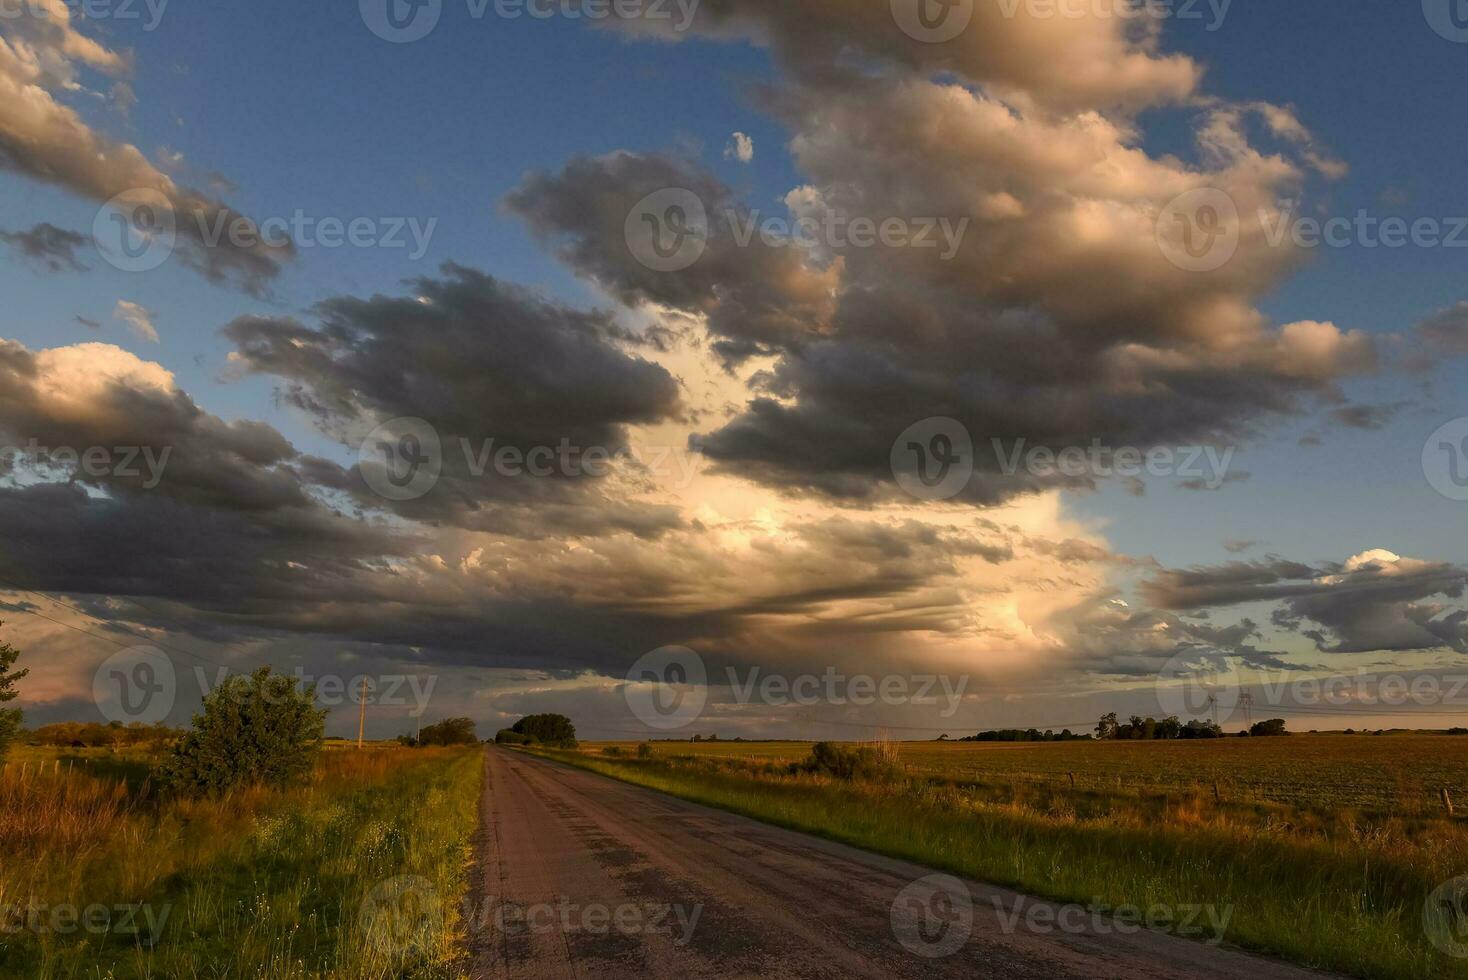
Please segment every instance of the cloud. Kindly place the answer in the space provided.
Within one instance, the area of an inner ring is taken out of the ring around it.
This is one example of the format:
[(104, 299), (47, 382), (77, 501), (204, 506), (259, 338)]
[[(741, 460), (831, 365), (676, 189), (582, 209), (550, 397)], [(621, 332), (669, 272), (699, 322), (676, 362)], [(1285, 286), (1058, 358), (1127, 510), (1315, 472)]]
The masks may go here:
[[(1211, 102), (1195, 111), (1196, 164), (1146, 153), (1137, 121), (1110, 106), (1107, 83), (1090, 86), (1028, 78), (1016, 64), (1004, 90), (968, 87), (925, 71), (958, 64), (990, 42), (973, 36), (954, 46), (909, 46), (855, 14), (836, 30), (904, 67), (852, 68), (838, 57), (836, 40), (814, 37), (815, 11), (752, 2), (705, 7), (700, 24), (710, 34), (752, 36), (776, 49), (788, 78), (760, 92), (761, 104), (791, 130), (794, 160), (808, 182), (786, 196), (784, 220), (826, 230), (838, 219), (906, 222), (933, 241), (950, 230), (952, 250), (878, 241), (867, 247), (819, 232), (815, 245), (777, 235), (747, 234), (756, 215), (716, 179), (684, 160), (626, 152), (572, 160), (557, 174), (532, 174), (506, 201), (565, 262), (625, 303), (662, 315), (671, 310), (705, 323), (730, 368), (765, 358), (742, 414), (702, 434), (702, 446), (714, 464), (787, 491), (877, 501), (894, 493), (888, 454), (895, 438), (911, 424), (929, 417), (952, 417), (983, 437), (1050, 447), (1187, 445), (1233, 443), (1319, 399), (1339, 400), (1339, 382), (1377, 369), (1377, 351), (1369, 335), (1315, 320), (1272, 325), (1254, 304), (1293, 270), (1300, 256), (1245, 227), (1234, 259), (1207, 275), (1175, 267), (1157, 243), (1157, 218), (1177, 196), (1205, 187), (1226, 190), (1242, 213), (1271, 213), (1318, 168), (1308, 136), (1272, 107)], [(707, 246), (695, 263), (676, 272), (655, 271), (636, 261), (624, 236), (628, 216), (649, 194), (678, 187), (698, 197), (709, 219)], [(982, 453), (967, 499), (988, 504), (1053, 485), (1026, 475), (1003, 475), (993, 453)], [(995, 24), (1001, 37), (1032, 31), (1063, 48), (1080, 36), (1114, 39), (1104, 24), (1040, 25)], [(1139, 54), (1139, 78), (1172, 79), (1180, 62)], [(1264, 154), (1246, 136), (1260, 120), (1281, 134), (1283, 150)], [(1045, 112), (1084, 91), (1094, 98), (1087, 111)]]
[(1143, 584), (1141, 594), (1154, 606), (1182, 611), (1257, 603), (1280, 603), (1272, 620), (1278, 625), (1296, 630), (1305, 619), (1319, 625), (1320, 629), (1305, 631), (1324, 652), (1411, 651), (1445, 648), (1468, 652), (1468, 613), (1436, 599), (1462, 600), (1468, 570), (1450, 563), (1416, 560), (1378, 549), (1359, 553), (1343, 563), (1312, 566), (1273, 557), (1264, 560), (1162, 571)]
[(1331, 417), (1343, 427), (1365, 430), (1379, 430), (1389, 423), (1401, 409), (1410, 405), (1407, 401), (1391, 404), (1368, 405), (1362, 404), (1345, 406), (1331, 411)]
[(1468, 301), (1464, 301), (1430, 316), (1417, 325), (1415, 333), (1432, 351), (1443, 354), (1458, 355), (1468, 353)]
[(25, 231), (7, 231), (0, 228), (0, 241), (12, 247), (24, 257), (53, 273), (65, 271), (84, 272), (88, 269), (76, 256), (76, 251), (88, 241), (83, 235), (42, 222)]
[[(73, 23), (70, 8), (63, 0), (35, 0), (47, 16), (9, 17), (0, 22), (0, 169), (57, 186), (99, 204), (127, 192), (147, 191), (161, 196), (175, 214), (182, 260), (212, 281), (234, 285), (259, 294), (294, 252), (293, 247), (272, 247), (255, 241), (233, 245), (227, 236), (216, 245), (207, 241), (207, 230), (243, 217), (223, 203), (179, 185), (156, 168), (137, 147), (114, 140), (92, 129), (75, 110), (57, 99), (87, 90), (80, 79), (85, 72), (96, 72), (117, 79), (132, 74), (132, 56), (117, 53), (81, 33)], [(124, 109), (132, 103), (128, 94), (116, 100)]]
[(725, 147), (724, 155), (725, 159), (734, 159), (742, 163), (751, 163), (754, 157), (754, 144), (752, 138), (741, 132), (734, 132), (731, 137), (729, 144)]
[[(679, 385), (670, 372), (638, 355), (643, 342), (602, 313), (573, 310), (464, 267), (448, 265), (440, 278), (415, 279), (408, 296), (338, 297), (317, 305), (315, 327), (291, 319), (247, 317), (234, 321), (223, 332), (238, 347), (230, 360), (237, 369), (277, 377), (285, 401), (309, 414), (321, 430), (354, 451), (376, 426), (399, 417), (421, 418), (432, 425), (444, 447), (444, 475), (430, 495), (397, 507), (406, 516), (478, 528), (548, 533), (559, 527), (591, 532), (597, 527), (616, 526), (651, 535), (665, 530), (673, 516), (665, 508), (630, 504), (577, 463), (579, 473), (529, 480), (505, 478), (478, 463), (509, 448), (525, 455), (543, 447), (559, 451), (563, 445), (580, 461), (589, 449), (612, 456), (631, 449), (627, 426), (656, 423), (680, 413)], [(345, 485), (364, 506), (384, 506), (355, 475)]]
[(156, 314), (140, 305), (129, 301), (119, 300), (114, 308), (113, 317), (127, 323), (140, 338), (159, 344), (160, 339), (153, 321)]

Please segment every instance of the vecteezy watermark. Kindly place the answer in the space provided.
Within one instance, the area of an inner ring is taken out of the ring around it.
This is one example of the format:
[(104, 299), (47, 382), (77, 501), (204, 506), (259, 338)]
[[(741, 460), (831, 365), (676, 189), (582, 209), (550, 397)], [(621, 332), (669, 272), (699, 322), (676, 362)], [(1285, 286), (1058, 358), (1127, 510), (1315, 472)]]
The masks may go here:
[(748, 669), (741, 679), (739, 670), (730, 666), (725, 671), (736, 702), (741, 705), (757, 703), (776, 707), (790, 705), (809, 707), (819, 705), (845, 706), (898, 705), (937, 706), (941, 701), (945, 705), (938, 715), (945, 719), (953, 716), (960, 705), (970, 678), (930, 674), (889, 674), (879, 677), (863, 673), (848, 675), (828, 666), (821, 674), (782, 675), (762, 673), (758, 667)]
[[(684, 33), (691, 27), (701, 0), (464, 0), (470, 20), (481, 21), (492, 13), (497, 19), (514, 20), (524, 18), (547, 20), (556, 18), (600, 22), (613, 20), (638, 21), (663, 24), (673, 33)], [(411, 43), (425, 38), (437, 28), (445, 10), (445, 0), (359, 0), (359, 9), (363, 22), (375, 36), (393, 43)]]
[(465, 915), (471, 936), (489, 932), (510, 937), (541, 934), (556, 934), (567, 937), (586, 936), (667, 936), (675, 947), (684, 947), (690, 942), (703, 912), (703, 904), (688, 905), (645, 902), (625, 902), (616, 904), (578, 902), (565, 895), (552, 900), (529, 903), (503, 900), (492, 897)]
[(404, 958), (419, 952), (426, 953), (434, 949), (444, 923), (443, 902), (433, 882), (424, 877), (407, 875), (390, 878), (375, 885), (359, 905), (358, 927), (370, 946), (389, 957)]
[(1115, 934), (1133, 935), (1145, 930), (1164, 931), (1215, 946), (1223, 943), (1235, 910), (1232, 905), (1220, 908), (1212, 904), (1176, 904), (1158, 903), (1145, 907), (1130, 905), (1105, 906), (1097, 899), (1084, 906), (1076, 904), (1060, 905), (1036, 901), (1021, 895), (1011, 903), (998, 896), (991, 896), (991, 901), (1003, 933), (1009, 936), (1021, 932), (1039, 935), (1053, 934), (1103, 936)]
[[(969, 682), (968, 676), (956, 678), (934, 674), (846, 674), (831, 666), (819, 674), (806, 673), (793, 676), (763, 672), (761, 668), (725, 667), (726, 681), (736, 705), (759, 704), (770, 707), (801, 706), (943, 705), (940, 716), (947, 719), (957, 712)], [(656, 730), (669, 731), (689, 726), (700, 718), (708, 700), (709, 672), (701, 656), (685, 646), (667, 646), (644, 655), (630, 668), (622, 691), (630, 709), (639, 720)]]
[(1002, 17), (1010, 20), (1020, 16), (1033, 20), (1046, 20), (1206, 21), (1205, 29), (1210, 32), (1218, 31), (1223, 25), (1233, 0), (996, 0)]
[[(421, 717), (427, 710), (439, 679), (438, 675), (398, 674), (369, 675), (313, 674), (298, 666), (291, 671), (296, 679), (296, 691), (312, 690), (316, 705), (324, 707), (356, 706), (363, 704), (380, 707), (408, 707), (410, 716)], [(211, 670), (195, 665), (193, 675), (201, 696), (206, 697), (219, 690), (228, 690), (224, 684), (231, 676), (243, 676), (221, 665)], [(250, 695), (260, 697), (268, 703), (275, 699), (285, 701), (284, 695), (268, 690)]]
[(1359, 667), (1354, 674), (1312, 675), (1299, 671), (1249, 670), (1247, 676), (1238, 658), (1219, 654), (1189, 652), (1172, 656), (1153, 679), (1157, 702), (1164, 716), (1191, 717), (1214, 716), (1215, 720), (1226, 721), (1242, 707), (1255, 714), (1265, 710), (1367, 708), (1395, 709), (1435, 707), (1468, 708), (1468, 674), (1457, 672), (1376, 672)]
[[(1071, 480), (1152, 477), (1179, 477), (1196, 489), (1217, 490), (1228, 482), (1236, 451), (1235, 447), (1203, 446), (1112, 446), (1095, 437), (1089, 445), (1060, 446), (1034, 445), (1022, 438), (1007, 442), (996, 437), (989, 441), (995, 470), (1008, 478), (1023, 473), (1038, 479), (1066, 478)], [(945, 416), (921, 420), (904, 430), (891, 445), (890, 464), (897, 486), (915, 498), (931, 501), (952, 499), (962, 493), (975, 473), (977, 455), (970, 432), (961, 422)]]
[(925, 43), (945, 43), (958, 37), (971, 23), (975, 10), (976, 0), (890, 0), (893, 19), (899, 28), (912, 39)]
[[(1271, 208), (1258, 208), (1251, 237), (1274, 249), (1289, 248), (1301, 250), (1358, 248), (1367, 249), (1445, 249), (1468, 248), (1468, 216), (1408, 216), (1375, 214), (1363, 208), (1350, 215), (1319, 217), (1299, 214), (1297, 201), (1281, 201)], [(1185, 271), (1210, 272), (1222, 268), (1236, 255), (1246, 231), (1250, 232), (1233, 197), (1219, 189), (1206, 187), (1193, 189), (1173, 199), (1159, 212), (1154, 229), (1158, 246), (1167, 260)]]
[(1423, 915), (1423, 925), (1426, 935), (1433, 946), (1448, 956), (1461, 959), (1468, 958), (1468, 876), (1460, 876), (1441, 884), (1429, 894), (1424, 904)]
[(272, 216), (259, 221), (219, 208), (210, 210), (190, 209), (182, 213), (159, 191), (145, 188), (126, 191), (109, 200), (94, 216), (93, 240), (105, 261), (122, 271), (141, 272), (158, 268), (173, 254), (182, 230), (192, 226), (190, 238), (206, 248), (226, 247), (239, 250), (296, 248), (333, 250), (342, 248), (406, 250), (408, 261), (416, 261), (427, 255), (439, 218), (357, 216), (348, 218), (312, 215), (298, 208), (289, 216)]
[[(703, 454), (691, 448), (633, 443), (620, 447), (582, 446), (563, 436), (555, 445), (544, 444), (528, 447), (500, 443), (493, 437), (476, 442), (466, 437), (455, 440), (463, 461), (463, 471), (469, 478), (482, 479), (492, 472), (503, 478), (603, 478), (611, 473), (615, 465), (629, 463), (679, 489), (688, 487), (701, 469)], [(400, 502), (421, 498), (435, 488), (445, 469), (445, 448), (436, 428), (421, 418), (396, 418), (377, 427), (358, 447), (359, 470), (369, 488), (385, 499)]]
[(691, 724), (700, 717), (708, 699), (707, 670), (703, 660), (695, 651), (683, 646), (665, 646), (643, 655), (629, 669), (623, 689), (624, 698), (635, 717), (652, 729), (663, 731), (675, 730)]
[(1425, 18), (1433, 30), (1445, 39), (1458, 43), (1468, 43), (1468, 5), (1462, 0), (1422, 0), (1422, 7)]
[(812, 250), (833, 251), (881, 247), (892, 248), (941, 249), (938, 256), (943, 261), (952, 260), (961, 246), (971, 221), (967, 216), (956, 220), (946, 217), (885, 217), (880, 220), (865, 216), (852, 216), (840, 210), (827, 210), (818, 217), (805, 215), (792, 219), (775, 216), (763, 216), (757, 208), (744, 215), (729, 208), (723, 215), (737, 247), (749, 247), (757, 232), (762, 244), (769, 248), (800, 247)]
[(642, 198), (630, 209), (624, 223), (624, 239), (634, 259), (654, 272), (674, 272), (689, 268), (701, 258), (707, 248), (710, 236), (708, 212), (701, 198), (691, 190), (676, 187), (660, 189)]
[[(66, 9), (71, 17), (89, 21), (111, 20), (120, 22), (143, 21), (142, 30), (150, 33), (159, 27), (170, 0), (61, 0), (60, 5)], [(40, 20), (60, 19), (51, 8), (57, 5), (56, 0), (0, 0), (0, 22), (28, 17)]]
[(890, 908), (889, 919), (892, 934), (905, 949), (918, 956), (934, 959), (950, 956), (962, 950), (972, 935), (974, 924), (974, 910), (972, 897), (966, 883), (949, 875), (933, 874), (911, 883), (898, 892)]
[(1423, 472), (1432, 488), (1445, 498), (1459, 502), (1468, 501), (1468, 417), (1459, 417), (1443, 424), (1428, 437), (1424, 444), (1421, 457)]
[(140, 481), (141, 489), (152, 490), (160, 484), (172, 452), (172, 447), (134, 446), (50, 447), (40, 445), (38, 439), (30, 438), (25, 446), (0, 446), (0, 460), (9, 468), (21, 463), (47, 470), (59, 470), (96, 479), (108, 477)]
[(1240, 700), (1243, 683), (1235, 658), (1204, 653), (1188, 652), (1171, 657), (1158, 673), (1154, 681), (1154, 690), (1162, 716), (1193, 717), (1212, 716), (1216, 719), (1226, 719), (1232, 715)]
[(120, 651), (106, 658), (93, 675), (93, 699), (98, 709), (106, 720), (123, 724), (155, 724), (164, 721), (171, 713), (177, 697), (177, 673), (171, 658), (161, 650), (148, 646), (135, 646)]
[[(839, 209), (827, 209), (818, 215), (804, 214), (792, 218), (726, 208), (717, 215), (735, 248), (749, 248), (756, 240), (766, 248), (800, 248), (823, 253), (836, 253), (851, 249), (890, 248), (935, 250), (939, 259), (947, 262), (957, 255), (972, 220), (968, 218), (852, 215)], [(713, 233), (708, 207), (694, 191), (674, 186), (650, 193), (631, 206), (624, 223), (624, 238), (630, 253), (638, 263), (656, 272), (677, 272), (693, 266), (705, 254)]]
[(0, 904), (0, 936), (27, 933), (38, 936), (73, 936), (80, 935), (129, 937), (147, 946), (154, 945), (161, 937), (172, 911), (172, 905), (153, 906), (147, 903), (43, 903), (32, 901), (23, 904)]
[(1040, 478), (1066, 477), (1072, 479), (1121, 477), (1134, 478), (1144, 475), (1159, 477), (1176, 477), (1195, 482), (1203, 489), (1216, 490), (1226, 483), (1236, 451), (1234, 447), (1199, 446), (1111, 447), (1094, 438), (1089, 446), (1029, 446), (1024, 438), (1007, 445), (997, 438), (991, 442), (1001, 472), (1006, 476), (1014, 476), (1022, 469), (1030, 475)]
[(974, 474), (975, 462), (972, 438), (967, 428), (959, 421), (945, 417), (935, 417), (922, 420), (906, 428), (893, 443), (890, 454), (890, 465), (898, 486), (914, 498), (930, 501), (946, 500), (957, 496), (965, 489)]
[(1241, 234), (1238, 207), (1231, 196), (1217, 188), (1203, 187), (1188, 191), (1171, 200), (1158, 214), (1154, 228), (1157, 243), (1164, 257), (1175, 266), (1186, 271), (1205, 272), (1220, 269), (1234, 257), (1240, 244)]

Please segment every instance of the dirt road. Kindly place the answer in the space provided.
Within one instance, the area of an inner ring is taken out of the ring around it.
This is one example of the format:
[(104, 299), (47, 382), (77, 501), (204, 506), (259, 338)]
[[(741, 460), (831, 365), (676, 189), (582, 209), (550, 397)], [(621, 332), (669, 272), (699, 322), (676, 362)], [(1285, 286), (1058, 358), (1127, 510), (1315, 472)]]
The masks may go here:
[[(479, 978), (946, 977), (1063, 980), (1106, 978), (1236, 978), (1290, 980), (1323, 976), (1243, 954), (1126, 925), (1076, 906), (1061, 907), (763, 824), (514, 752), (489, 749), (477, 867), (466, 912), (472, 933), (472, 977)], [(1223, 912), (1197, 909), (1191, 923), (1205, 935), (1216, 935)], [(1176, 910), (1179, 923), (1191, 910)]]

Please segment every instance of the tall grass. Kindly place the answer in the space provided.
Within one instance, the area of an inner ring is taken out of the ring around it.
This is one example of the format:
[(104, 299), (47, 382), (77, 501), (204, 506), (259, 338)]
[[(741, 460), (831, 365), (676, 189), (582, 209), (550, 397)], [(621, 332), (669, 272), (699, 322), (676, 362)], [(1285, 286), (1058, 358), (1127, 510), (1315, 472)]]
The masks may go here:
[[(59, 758), (23, 752), (0, 771), (0, 975), (39, 978), (329, 978), (454, 977), (458, 900), (463, 891), (483, 766), (478, 750), (342, 750), (324, 752), (307, 784), (279, 791), (253, 787), (216, 798), (165, 798), (147, 780), (132, 783), (119, 775), (129, 764), (58, 765)], [(402, 929), (399, 880), (413, 882), (412, 901), (428, 906)], [(92, 910), (92, 928), (80, 928), (66, 910)]]
[(1250, 806), (1217, 802), (1209, 791), (1169, 792), (1152, 796), (1026, 784), (965, 786), (912, 774), (876, 780), (842, 780), (769, 761), (670, 755), (662, 745), (650, 760), (561, 752), (540, 753), (633, 783), (903, 859), (1051, 898), (1110, 906), (1210, 906), (1232, 913), (1224, 941), (1307, 965), (1382, 980), (1468, 977), (1468, 962), (1449, 958), (1434, 947), (1422, 925), (1423, 906), (1434, 887), (1468, 870), (1468, 831), (1447, 819), (1304, 810), (1266, 803)]

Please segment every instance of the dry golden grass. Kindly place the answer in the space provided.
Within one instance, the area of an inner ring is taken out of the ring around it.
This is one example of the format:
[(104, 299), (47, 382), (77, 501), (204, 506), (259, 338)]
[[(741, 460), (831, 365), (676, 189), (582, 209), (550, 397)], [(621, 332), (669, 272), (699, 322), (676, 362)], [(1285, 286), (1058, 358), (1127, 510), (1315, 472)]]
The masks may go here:
[[(308, 783), (283, 790), (252, 788), (215, 798), (163, 798), (146, 776), (151, 759), (137, 752), (20, 750), (0, 771), (0, 908), (14, 927), (21, 910), (143, 906), (167, 917), (158, 936), (105, 934), (26, 927), (0, 939), (0, 975), (51, 977), (343, 977), (450, 976), (456, 950), (453, 907), (462, 879), (480, 777), (478, 751), (392, 749), (324, 751)], [(363, 902), (377, 883), (407, 873), (434, 881), (448, 913), (426, 948), (387, 950), (363, 938), (358, 921)]]

